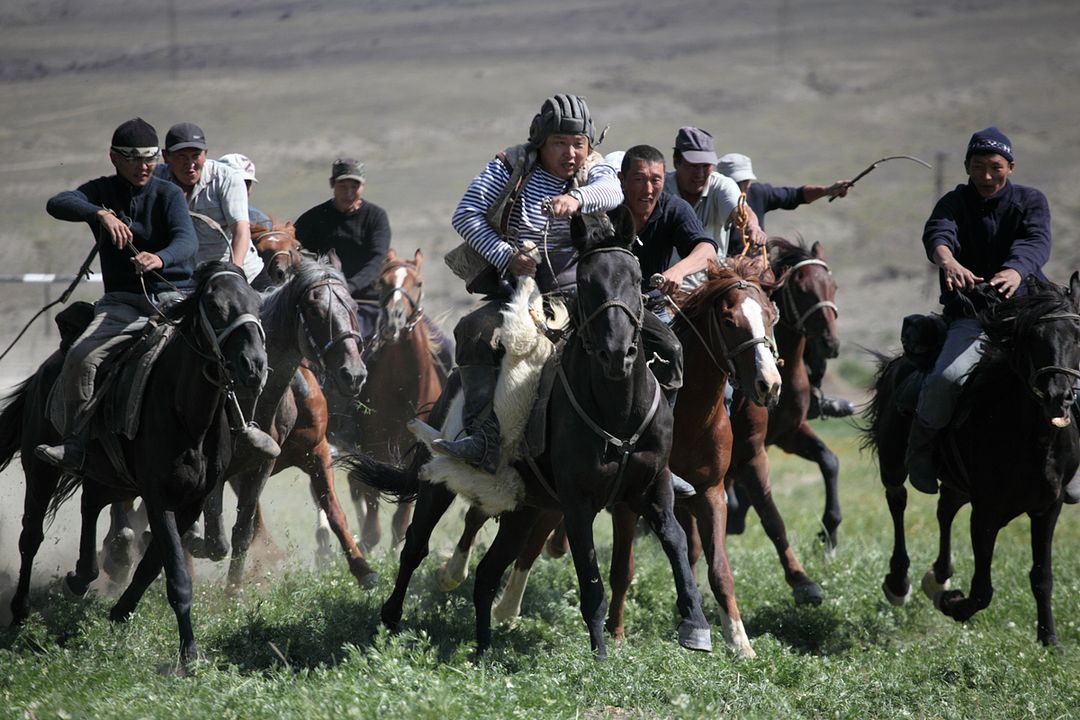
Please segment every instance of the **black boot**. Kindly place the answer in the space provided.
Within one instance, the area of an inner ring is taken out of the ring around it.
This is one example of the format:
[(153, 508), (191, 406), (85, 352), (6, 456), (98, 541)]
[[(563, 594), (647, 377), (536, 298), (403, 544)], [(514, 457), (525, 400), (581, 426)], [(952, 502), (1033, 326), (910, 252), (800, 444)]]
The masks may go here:
[(77, 473), (81, 471), (85, 460), (85, 448), (83, 442), (78, 438), (67, 438), (63, 443), (53, 446), (46, 444), (40, 444), (35, 447), (34, 454), (40, 460), (68, 473)]
[(500, 445), (500, 431), (498, 419), (493, 410), (492, 405), (499, 374), (498, 366), (473, 365), (459, 367), (464, 397), (463, 422), (470, 434), (459, 440), (435, 439), (434, 444), (436, 449), (489, 473), (494, 473), (498, 465)]
[(912, 420), (905, 457), (905, 462), (911, 485), (920, 491), (929, 494), (936, 494), (938, 490), (938, 480), (933, 458), (934, 441), (937, 434), (937, 430), (926, 425), (916, 417)]
[(822, 395), (819, 400), (820, 412), (821, 416), (826, 417), (844, 417), (851, 416), (855, 411), (855, 405), (849, 400)]
[(1075, 504), (1080, 503), (1080, 473), (1076, 473), (1073, 477), (1063, 488), (1063, 499), (1066, 504)]

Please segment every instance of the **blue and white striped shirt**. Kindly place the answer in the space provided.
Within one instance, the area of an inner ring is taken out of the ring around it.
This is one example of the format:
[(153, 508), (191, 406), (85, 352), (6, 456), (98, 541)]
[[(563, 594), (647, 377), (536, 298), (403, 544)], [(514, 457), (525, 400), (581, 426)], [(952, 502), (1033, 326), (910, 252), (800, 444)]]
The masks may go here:
[[(538, 165), (528, 177), (512, 210), (509, 222), (508, 238), (504, 239), (487, 219), (487, 214), (511, 178), (511, 170), (496, 156), (470, 184), (452, 217), (452, 225), (466, 242), (499, 270), (504, 271), (519, 244), (530, 239), (544, 252), (542, 242), (549, 219), (542, 206), (545, 199), (566, 193), (571, 181), (555, 177)], [(581, 213), (589, 213), (613, 209), (622, 202), (623, 196), (615, 169), (605, 163), (599, 163), (589, 170), (587, 183), (568, 192), (582, 203)], [(547, 250), (557, 275), (573, 257), (569, 218), (553, 218), (547, 230)]]

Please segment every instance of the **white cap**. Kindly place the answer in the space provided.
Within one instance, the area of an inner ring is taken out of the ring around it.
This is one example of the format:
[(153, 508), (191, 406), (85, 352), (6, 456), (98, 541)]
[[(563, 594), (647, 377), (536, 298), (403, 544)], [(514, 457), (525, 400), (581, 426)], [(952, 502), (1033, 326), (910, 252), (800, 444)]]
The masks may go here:
[(607, 164), (615, 168), (616, 170), (621, 172), (621, 165), (626, 151), (614, 151), (607, 154), (604, 159)]
[(218, 161), (228, 165), (241, 174), (244, 180), (250, 180), (257, 183), (258, 181), (255, 174), (255, 167), (253, 162), (245, 155), (238, 153), (231, 153), (220, 157)]
[(736, 153), (729, 153), (719, 158), (717, 165), (717, 171), (722, 174), (727, 176), (737, 183), (746, 180), (756, 180), (752, 167), (751, 160), (748, 156)]

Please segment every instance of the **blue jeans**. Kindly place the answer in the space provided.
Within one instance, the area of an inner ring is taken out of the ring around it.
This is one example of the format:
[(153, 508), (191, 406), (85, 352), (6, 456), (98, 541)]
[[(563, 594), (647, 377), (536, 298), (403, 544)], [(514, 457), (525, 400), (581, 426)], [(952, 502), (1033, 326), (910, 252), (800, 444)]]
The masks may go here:
[(921, 389), (915, 415), (925, 426), (935, 429), (944, 428), (951, 420), (957, 401), (971, 371), (979, 360), (986, 337), (977, 320), (971, 318), (949, 319), (944, 344), (932, 371), (928, 374)]

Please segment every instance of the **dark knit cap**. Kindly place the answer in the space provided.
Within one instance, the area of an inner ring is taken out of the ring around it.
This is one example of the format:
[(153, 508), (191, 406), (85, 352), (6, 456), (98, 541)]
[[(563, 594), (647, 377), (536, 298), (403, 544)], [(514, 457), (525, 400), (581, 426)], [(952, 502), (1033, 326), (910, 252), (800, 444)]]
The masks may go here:
[(141, 118), (137, 117), (123, 123), (117, 127), (112, 136), (111, 146), (118, 148), (158, 148), (158, 139), (155, 128)]
[(968, 145), (965, 158), (965, 164), (974, 154), (998, 154), (1004, 157), (1010, 162), (1014, 161), (1012, 144), (1008, 137), (997, 128), (992, 126), (973, 134)]

